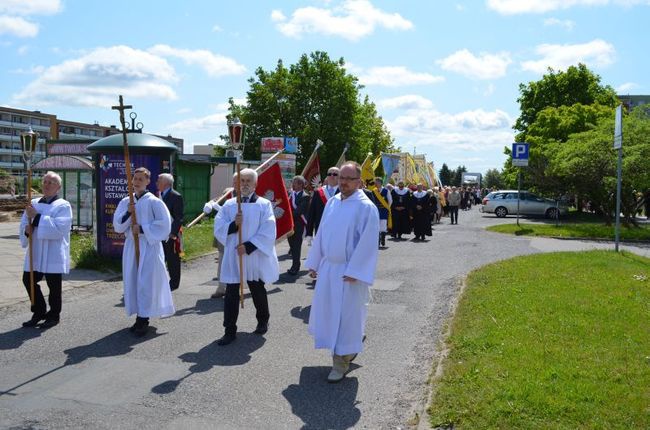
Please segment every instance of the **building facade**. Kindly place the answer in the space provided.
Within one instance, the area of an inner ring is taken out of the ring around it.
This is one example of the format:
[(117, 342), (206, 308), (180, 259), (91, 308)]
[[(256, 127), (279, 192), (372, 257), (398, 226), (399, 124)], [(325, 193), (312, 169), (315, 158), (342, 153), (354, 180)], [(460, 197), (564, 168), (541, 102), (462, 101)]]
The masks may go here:
[[(24, 177), (26, 174), (20, 138), (20, 134), (31, 129), (39, 134), (38, 142), (33, 161), (35, 163), (47, 157), (46, 141), (94, 141), (110, 135), (120, 133), (119, 129), (115, 126), (102, 126), (98, 124), (91, 124), (60, 119), (54, 114), (45, 113), (38, 111), (30, 111), (0, 106), (0, 167), (16, 177)], [(174, 137), (170, 135), (164, 136), (160, 135), (159, 137), (168, 141), (179, 148), (179, 153), (183, 154), (183, 139)]]

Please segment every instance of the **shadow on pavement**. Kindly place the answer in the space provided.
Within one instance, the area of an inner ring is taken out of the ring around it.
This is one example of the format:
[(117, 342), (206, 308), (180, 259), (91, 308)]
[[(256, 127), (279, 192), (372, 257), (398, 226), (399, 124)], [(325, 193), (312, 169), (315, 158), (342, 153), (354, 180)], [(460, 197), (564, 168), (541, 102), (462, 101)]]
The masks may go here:
[(182, 361), (188, 363), (193, 363), (189, 369), (189, 373), (179, 379), (166, 381), (152, 388), (152, 392), (156, 394), (168, 394), (176, 390), (182, 381), (191, 376), (197, 373), (207, 372), (216, 366), (236, 366), (243, 365), (250, 361), (253, 352), (262, 347), (266, 341), (264, 337), (256, 334), (246, 333), (238, 333), (236, 341), (229, 345), (225, 346), (221, 346), (217, 345), (216, 341), (207, 345), (197, 352), (191, 352), (185, 353), (179, 356)]
[(174, 316), (195, 315), (206, 315), (214, 313), (223, 311), (224, 303), (222, 299), (205, 298), (197, 300), (195, 306), (177, 310)]
[(304, 422), (303, 430), (326, 429), (346, 429), (354, 427), (360, 418), (362, 412), (357, 408), (358, 378), (347, 377), (342, 381), (336, 384), (331, 384), (325, 381), (331, 367), (318, 366), (320, 367), (304, 367), (301, 371), (299, 384), (293, 384), (286, 388), (282, 393), (291, 406), (292, 412)]
[(89, 358), (98, 357), (110, 357), (128, 354), (132, 351), (134, 346), (146, 341), (153, 339), (162, 335), (158, 334), (155, 327), (150, 326), (148, 334), (142, 337), (137, 337), (130, 333), (127, 327), (89, 344), (72, 348), (64, 351), (68, 356), (65, 363), (67, 365), (79, 363)]
[(28, 340), (41, 336), (42, 330), (36, 327), (28, 328), (21, 327), (10, 331), (0, 334), (0, 350), (7, 350), (14, 349), (19, 347)]
[(308, 324), (311, 307), (311, 305), (303, 307), (299, 306), (292, 308), (290, 312), (292, 317), (302, 320), (304, 324)]

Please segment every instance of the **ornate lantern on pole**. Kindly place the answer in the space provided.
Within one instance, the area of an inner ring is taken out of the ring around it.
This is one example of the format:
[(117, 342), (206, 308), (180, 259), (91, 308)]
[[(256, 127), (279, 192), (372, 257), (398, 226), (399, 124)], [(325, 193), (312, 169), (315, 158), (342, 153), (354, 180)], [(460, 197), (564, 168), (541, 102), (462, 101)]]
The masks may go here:
[[(32, 185), (32, 169), (31, 171), (33, 157), (36, 150), (39, 134), (33, 131), (30, 126), (29, 131), (21, 133), (20, 137), (22, 146), (23, 156), (25, 162), (27, 174), (27, 182), (26, 186), (27, 192), (27, 201), (30, 206), (32, 197), (31, 193)], [(34, 290), (33, 250), (32, 245), (32, 240), (33, 234), (29, 233), (28, 240), (29, 265), (30, 273), (30, 296), (32, 307), (35, 303)], [(30, 227), (32, 225), (32, 218), (28, 217)]]
[(231, 145), (234, 150), (234, 154), (238, 161), (242, 160), (243, 147), (245, 136), (245, 125), (240, 121), (238, 117), (235, 117), (233, 120), (228, 122), (228, 131)]

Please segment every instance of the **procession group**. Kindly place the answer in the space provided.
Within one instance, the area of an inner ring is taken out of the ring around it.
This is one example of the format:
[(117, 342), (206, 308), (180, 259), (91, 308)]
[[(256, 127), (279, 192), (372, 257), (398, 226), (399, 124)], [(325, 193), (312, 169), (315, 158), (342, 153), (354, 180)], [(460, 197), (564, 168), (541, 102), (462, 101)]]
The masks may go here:
[[(289, 196), (293, 210), (294, 233), (289, 239), (293, 264), (288, 274), (296, 276), (300, 267), (300, 250), (304, 235), (312, 241), (304, 266), (316, 281), (309, 321), (309, 332), (313, 337), (316, 348), (328, 349), (332, 356), (332, 368), (326, 380), (336, 382), (343, 379), (355, 357), (362, 351), (370, 287), (373, 283), (378, 256), (378, 242), (387, 231), (391, 210), (386, 208), (388, 196), (383, 188), (375, 192), (365, 191), (361, 179), (361, 165), (348, 161), (339, 168), (330, 168), (325, 183), (309, 196), (304, 190), (305, 180), (299, 176), (294, 178)], [(183, 215), (183, 197), (173, 188), (174, 176), (164, 173), (159, 175), (157, 181), (158, 196), (148, 191), (152, 173), (140, 166), (133, 173), (133, 203), (127, 195), (118, 205), (113, 216), (114, 231), (125, 235), (122, 262), (125, 312), (137, 318), (129, 330), (136, 336), (146, 336), (150, 318), (165, 317), (175, 314), (172, 292), (180, 286), (180, 238)], [(256, 311), (257, 324), (254, 334), (263, 335), (269, 330), (270, 314), (266, 286), (278, 281), (280, 272), (276, 249), (276, 223), (272, 203), (255, 193), (258, 173), (252, 169), (244, 169), (233, 177), (233, 184), (240, 193), (221, 204), (206, 202), (205, 212), (214, 212), (214, 237), (220, 250), (218, 276), (224, 299), (224, 334), (216, 343), (222, 347), (236, 341), (241, 281), (247, 283)], [(60, 197), (61, 178), (56, 172), (47, 172), (43, 178), (43, 197), (28, 203), (21, 219), (19, 235), (22, 247), (31, 249), (25, 256), (23, 283), (32, 299), (32, 316), (23, 327), (47, 329), (56, 326), (60, 321), (62, 276), (70, 271), (70, 234), (73, 214), (70, 203)], [(48, 309), (39, 283), (44, 277), (49, 288)]]

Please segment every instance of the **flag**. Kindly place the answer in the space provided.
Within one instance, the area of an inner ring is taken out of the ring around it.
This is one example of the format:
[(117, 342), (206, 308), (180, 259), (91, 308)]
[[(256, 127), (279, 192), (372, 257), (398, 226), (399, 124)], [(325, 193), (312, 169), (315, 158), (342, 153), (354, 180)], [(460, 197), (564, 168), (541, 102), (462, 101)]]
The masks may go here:
[(386, 178), (390, 178), (394, 173), (399, 173), (399, 164), (400, 158), (398, 154), (382, 154), (381, 159), (383, 170)]
[(345, 155), (348, 149), (348, 144), (346, 144), (341, 154), (341, 155), (335, 165), (335, 166), (339, 168), (346, 162), (346, 158)]
[(287, 197), (287, 193), (279, 164), (275, 161), (272, 165), (263, 171), (258, 173), (258, 182), (256, 188), (256, 194), (269, 200), (272, 204), (276, 222), (276, 241), (282, 240), (292, 231), (294, 227), (291, 206)]
[(369, 152), (361, 167), (361, 180), (367, 185), (372, 185), (374, 181), (374, 171), (372, 167), (372, 154)]
[(317, 189), (321, 182), (320, 169), (319, 155), (316, 153), (314, 154), (310, 158), (305, 166), (302, 171), (302, 175), (307, 182), (307, 190), (311, 191)]

